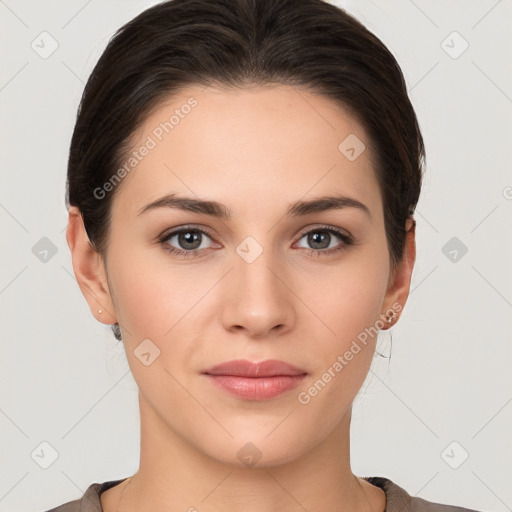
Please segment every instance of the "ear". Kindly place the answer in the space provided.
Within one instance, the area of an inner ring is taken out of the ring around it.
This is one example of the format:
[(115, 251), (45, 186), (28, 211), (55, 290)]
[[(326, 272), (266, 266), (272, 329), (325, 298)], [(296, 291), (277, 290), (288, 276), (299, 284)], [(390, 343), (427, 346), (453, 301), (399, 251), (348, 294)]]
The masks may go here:
[(66, 239), (71, 252), (73, 269), (79, 286), (89, 306), (94, 317), (100, 322), (106, 324), (113, 324), (117, 322), (116, 315), (106, 277), (106, 273), (103, 260), (100, 254), (95, 251), (89, 239), (83, 223), (82, 215), (76, 206), (70, 206), (68, 222), (66, 233)]
[[(406, 237), (403, 257), (391, 274), (389, 280), (388, 289), (386, 293), (381, 314), (381, 318), (384, 319), (385, 327), (381, 330), (386, 330), (396, 323), (405, 304), (409, 295), (411, 278), (415, 260), (416, 253), (415, 234), (416, 221), (410, 216), (406, 222)], [(396, 314), (390, 323), (385, 320), (390, 317), (393, 310)]]

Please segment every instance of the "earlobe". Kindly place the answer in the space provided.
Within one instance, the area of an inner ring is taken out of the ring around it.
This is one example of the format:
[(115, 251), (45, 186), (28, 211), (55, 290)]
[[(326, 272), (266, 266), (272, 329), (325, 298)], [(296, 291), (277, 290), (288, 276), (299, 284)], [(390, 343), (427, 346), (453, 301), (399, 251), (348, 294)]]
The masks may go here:
[(415, 237), (415, 232), (416, 222), (412, 217), (408, 217), (405, 227), (406, 231), (406, 236), (403, 257), (397, 265), (392, 275), (385, 298), (383, 306), (385, 308), (381, 315), (386, 321), (385, 331), (396, 323), (400, 317), (400, 313), (404, 307), (409, 295), (411, 279), (416, 254)]
[(106, 278), (106, 273), (101, 255), (95, 251), (87, 235), (81, 213), (76, 206), (70, 206), (66, 238), (71, 253), (73, 269), (78, 284), (93, 314), (98, 321), (105, 324), (112, 324), (117, 322), (116, 316)]

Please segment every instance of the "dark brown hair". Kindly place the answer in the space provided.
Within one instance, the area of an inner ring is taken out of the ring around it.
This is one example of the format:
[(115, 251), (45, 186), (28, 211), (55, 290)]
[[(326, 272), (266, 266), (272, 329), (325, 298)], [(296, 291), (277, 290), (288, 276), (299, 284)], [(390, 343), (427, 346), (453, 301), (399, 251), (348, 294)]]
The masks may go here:
[[(403, 256), (406, 219), (413, 214), (419, 197), (425, 157), (423, 141), (415, 113), (408, 96), (405, 81), (398, 63), (383, 43), (357, 20), (340, 8), (321, 0), (169, 0), (147, 9), (123, 26), (114, 34), (89, 77), (81, 99), (70, 147), (65, 204), (79, 207), (91, 245), (102, 255), (106, 256), (112, 199), (119, 187), (100, 198), (95, 192), (113, 176), (130, 149), (131, 137), (152, 111), (162, 102), (188, 85), (216, 85), (242, 87), (275, 83), (299, 87), (322, 94), (338, 103), (360, 123), (370, 138), (375, 170), (383, 200), (385, 226), (391, 262), (394, 267)], [(117, 323), (113, 332), (121, 339)]]

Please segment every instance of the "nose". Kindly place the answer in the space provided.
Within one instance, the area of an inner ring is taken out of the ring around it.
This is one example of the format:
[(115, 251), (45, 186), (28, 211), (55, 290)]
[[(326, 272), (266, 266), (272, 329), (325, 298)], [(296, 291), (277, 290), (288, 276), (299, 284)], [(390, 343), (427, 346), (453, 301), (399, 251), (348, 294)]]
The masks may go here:
[(235, 253), (234, 267), (229, 274), (223, 299), (221, 317), (224, 328), (232, 332), (243, 332), (250, 338), (267, 338), (282, 334), (293, 328), (296, 318), (296, 313), (294, 303), (294, 295), (289, 283), (290, 280), (285, 267), (277, 261), (271, 250), (265, 250), (253, 261)]

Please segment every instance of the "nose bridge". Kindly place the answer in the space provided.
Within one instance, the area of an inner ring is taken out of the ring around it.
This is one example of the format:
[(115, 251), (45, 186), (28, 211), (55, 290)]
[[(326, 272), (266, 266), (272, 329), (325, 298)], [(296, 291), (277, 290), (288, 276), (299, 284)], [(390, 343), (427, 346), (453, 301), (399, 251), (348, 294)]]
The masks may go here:
[[(276, 252), (272, 245), (272, 235), (266, 236), (259, 235), (257, 240), (256, 236), (248, 235), (237, 246), (234, 272), (237, 280), (240, 284), (249, 287), (253, 293), (272, 295), (279, 293), (279, 286), (276, 282), (277, 278), (275, 274), (279, 265), (276, 256)], [(267, 299), (272, 299), (270, 295)]]
[[(227, 303), (224, 303), (223, 320), (227, 329), (237, 326), (247, 329), (253, 335), (263, 336), (276, 326), (290, 325), (293, 320), (293, 305), (290, 300), (290, 294), (284, 283), (286, 279), (280, 276), (282, 267), (279, 263), (277, 252), (272, 246), (272, 235), (266, 236), (257, 236), (248, 235), (235, 248), (234, 268), (230, 273), (230, 288), (233, 293), (226, 297)], [(256, 237), (265, 239), (263, 244)]]

